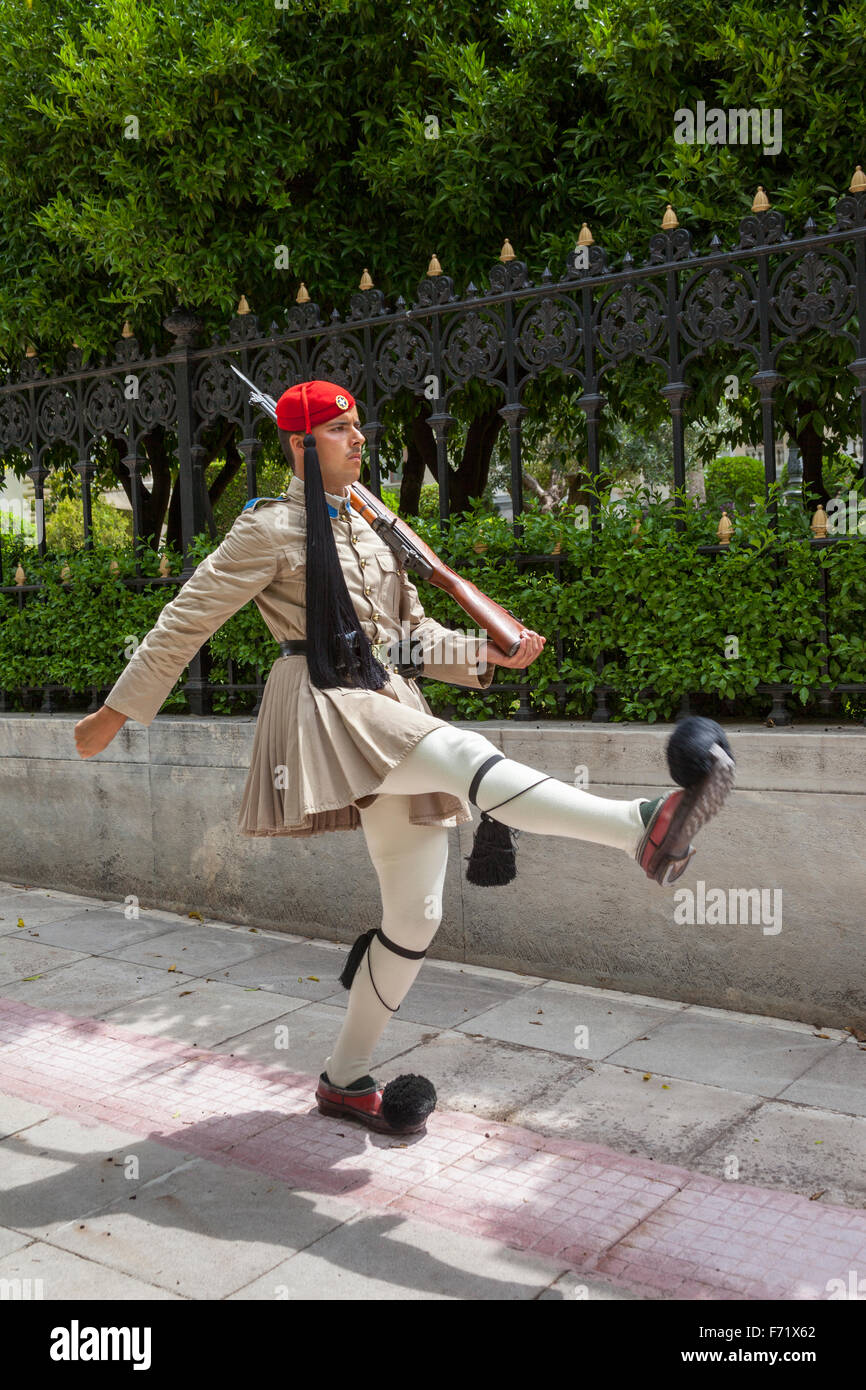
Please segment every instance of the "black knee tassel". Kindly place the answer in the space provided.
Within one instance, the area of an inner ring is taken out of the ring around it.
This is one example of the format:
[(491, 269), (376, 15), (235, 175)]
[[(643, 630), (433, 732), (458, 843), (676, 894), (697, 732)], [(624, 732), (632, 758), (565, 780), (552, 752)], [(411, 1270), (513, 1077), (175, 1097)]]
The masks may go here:
[(352, 945), (343, 970), (339, 978), (341, 985), (348, 990), (350, 989), (355, 975), (363, 957), (369, 946), (372, 939), (376, 932), (375, 928), (359, 936)]
[[(515, 839), (520, 832), (516, 829), (496, 820), (486, 811), (482, 811), (480, 823), (475, 834), (471, 854), (467, 856), (468, 864), (466, 874), (467, 881), (477, 886), (502, 886), (512, 882), (516, 875)], [(494, 754), (474, 774), (467, 798), (477, 807), (476, 794), (481, 778), (494, 764), (505, 757), (501, 754)], [(532, 788), (526, 788), (493, 807), (492, 811)], [(548, 775), (531, 786), (535, 786), (546, 780), (552, 780)]]
[(501, 886), (511, 882), (516, 876), (515, 838), (520, 832), (505, 824), (496, 821), (486, 812), (482, 812), (480, 822), (475, 835), (466, 873), (467, 881), (478, 886)]

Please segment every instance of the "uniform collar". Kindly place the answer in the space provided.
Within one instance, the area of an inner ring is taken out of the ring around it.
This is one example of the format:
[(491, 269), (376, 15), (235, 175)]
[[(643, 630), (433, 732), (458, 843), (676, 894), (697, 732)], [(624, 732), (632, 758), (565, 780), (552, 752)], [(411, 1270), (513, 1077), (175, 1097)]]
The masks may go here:
[[(333, 517), (338, 515), (348, 507), (348, 490), (341, 494), (332, 494), (325, 492), (329, 515)], [(303, 479), (293, 473), (285, 495), (305, 506), (305, 484)]]

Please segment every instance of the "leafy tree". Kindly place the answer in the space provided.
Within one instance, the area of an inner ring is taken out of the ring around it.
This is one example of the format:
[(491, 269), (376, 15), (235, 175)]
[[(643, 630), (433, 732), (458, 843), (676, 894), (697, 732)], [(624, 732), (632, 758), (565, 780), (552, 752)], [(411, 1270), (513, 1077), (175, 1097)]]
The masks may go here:
[[(83, 548), (84, 540), (83, 512), (81, 501), (66, 497), (59, 501), (53, 511), (45, 516), (45, 535), (47, 548), (56, 553), (69, 553)], [(98, 544), (123, 548), (131, 543), (131, 518), (97, 496), (92, 502), (92, 529), (94, 540)]]
[(719, 456), (707, 467), (705, 475), (708, 502), (725, 506), (734, 505), (738, 510), (747, 511), (753, 503), (763, 499), (764, 491), (764, 467), (759, 459), (746, 456)]

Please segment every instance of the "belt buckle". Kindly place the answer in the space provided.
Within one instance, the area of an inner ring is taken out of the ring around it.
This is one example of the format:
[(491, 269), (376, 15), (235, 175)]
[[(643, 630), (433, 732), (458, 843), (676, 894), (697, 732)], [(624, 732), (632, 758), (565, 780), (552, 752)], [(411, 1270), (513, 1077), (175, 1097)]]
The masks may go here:
[(371, 644), (371, 649), (375, 658), (391, 673), (397, 673), (397, 667), (393, 661), (389, 659), (387, 653), (390, 652), (391, 644), (389, 641), (381, 641)]

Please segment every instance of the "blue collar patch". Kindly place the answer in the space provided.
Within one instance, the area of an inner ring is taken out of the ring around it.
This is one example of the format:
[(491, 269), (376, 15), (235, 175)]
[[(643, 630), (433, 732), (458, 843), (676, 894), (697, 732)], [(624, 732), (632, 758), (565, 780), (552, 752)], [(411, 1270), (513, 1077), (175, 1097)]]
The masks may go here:
[[(242, 510), (245, 511), (259, 502), (266, 501), (283, 501), (287, 499), (283, 498), (258, 497), (248, 500), (245, 504)], [(339, 517), (339, 510), (326, 501), (329, 517)]]

